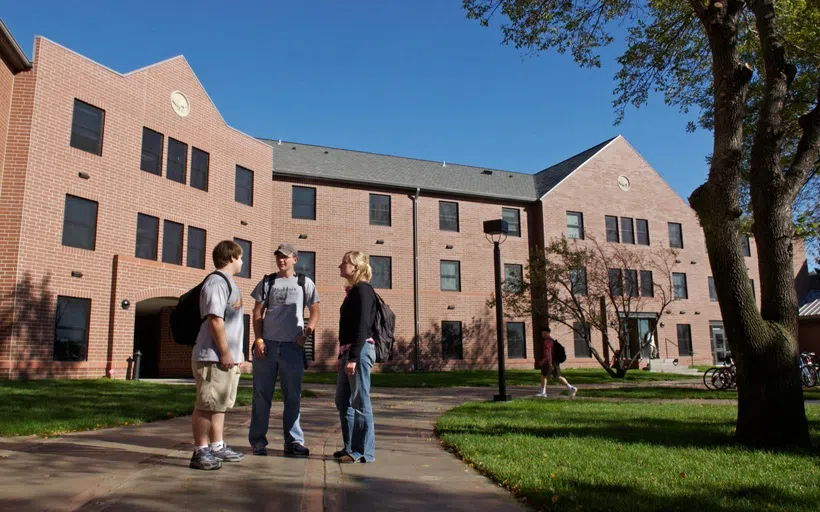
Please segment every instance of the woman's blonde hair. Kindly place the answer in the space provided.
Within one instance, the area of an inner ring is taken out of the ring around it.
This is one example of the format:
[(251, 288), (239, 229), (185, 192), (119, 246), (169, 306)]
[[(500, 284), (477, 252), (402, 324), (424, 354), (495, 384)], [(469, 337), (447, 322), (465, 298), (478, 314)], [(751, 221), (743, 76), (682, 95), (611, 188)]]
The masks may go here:
[(370, 281), (372, 277), (372, 269), (370, 265), (368, 256), (358, 251), (349, 251), (343, 256), (352, 264), (356, 267), (356, 268), (353, 274), (349, 279), (350, 285), (355, 285), (362, 281)]

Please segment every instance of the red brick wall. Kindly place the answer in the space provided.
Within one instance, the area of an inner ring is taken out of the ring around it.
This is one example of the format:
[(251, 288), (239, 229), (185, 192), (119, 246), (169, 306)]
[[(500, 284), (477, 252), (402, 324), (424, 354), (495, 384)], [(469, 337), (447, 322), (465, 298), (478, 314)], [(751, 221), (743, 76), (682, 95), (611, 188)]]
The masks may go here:
[(798, 338), (800, 350), (814, 352), (820, 355), (820, 319), (815, 318), (813, 319), (803, 319), (799, 324), (799, 331)]

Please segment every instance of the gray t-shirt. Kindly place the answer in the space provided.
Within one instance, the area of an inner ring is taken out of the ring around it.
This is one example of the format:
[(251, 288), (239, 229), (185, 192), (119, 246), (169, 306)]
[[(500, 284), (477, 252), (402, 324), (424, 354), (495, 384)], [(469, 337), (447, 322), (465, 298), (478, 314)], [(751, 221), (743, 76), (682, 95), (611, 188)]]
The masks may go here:
[[(230, 295), (228, 285), (220, 275), (212, 275), (205, 281), (200, 294), (200, 312), (202, 319), (209, 315), (214, 315), (224, 319), (227, 343), (235, 363), (239, 365), (243, 360), (244, 320), (243, 315), (242, 295), (232, 278), (226, 275), (231, 282)], [(192, 354), (192, 360), (218, 362), (219, 356), (213, 336), (206, 320), (202, 324)]]
[[(277, 277), (274, 281), (272, 275), (273, 286), (268, 282), (270, 294), (264, 285), (265, 280), (260, 281), (251, 293), (256, 302), (265, 304), (266, 309), (263, 321), (263, 339), (282, 342), (293, 342), (296, 337), (302, 334), (304, 323), (304, 312), (301, 307), (303, 291), (299, 285), (296, 275), (290, 278)], [(320, 301), (313, 281), (305, 276), (305, 287), (306, 296), (304, 300), (305, 307), (309, 308)]]

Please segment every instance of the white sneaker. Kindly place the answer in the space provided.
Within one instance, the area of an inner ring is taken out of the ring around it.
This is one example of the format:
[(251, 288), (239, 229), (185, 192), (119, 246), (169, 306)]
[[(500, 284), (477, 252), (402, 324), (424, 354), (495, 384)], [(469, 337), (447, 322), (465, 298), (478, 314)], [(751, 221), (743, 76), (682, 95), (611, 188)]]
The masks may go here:
[(574, 399), (578, 389), (576, 388), (578, 387), (571, 386), (570, 387), (569, 391), (570, 391), (569, 395), (570, 399)]
[(538, 390), (540, 391), (534, 396), (542, 398), (546, 398), (547, 396), (546, 392), (542, 391)]

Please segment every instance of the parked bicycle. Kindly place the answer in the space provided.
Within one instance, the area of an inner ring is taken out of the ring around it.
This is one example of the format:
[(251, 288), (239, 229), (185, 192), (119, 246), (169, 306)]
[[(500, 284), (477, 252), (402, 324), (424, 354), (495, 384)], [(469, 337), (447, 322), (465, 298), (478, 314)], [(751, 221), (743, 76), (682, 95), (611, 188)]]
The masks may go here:
[(812, 352), (804, 352), (800, 354), (800, 367), (801, 381), (804, 387), (810, 388), (816, 386), (818, 383), (818, 370), (817, 363), (818, 361), (816, 355)]
[(708, 389), (717, 390), (732, 389), (736, 388), (736, 368), (731, 356), (724, 361), (724, 366), (711, 367), (704, 372), (703, 379), (704, 384)]

